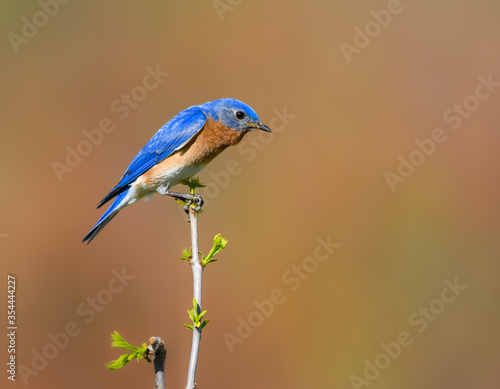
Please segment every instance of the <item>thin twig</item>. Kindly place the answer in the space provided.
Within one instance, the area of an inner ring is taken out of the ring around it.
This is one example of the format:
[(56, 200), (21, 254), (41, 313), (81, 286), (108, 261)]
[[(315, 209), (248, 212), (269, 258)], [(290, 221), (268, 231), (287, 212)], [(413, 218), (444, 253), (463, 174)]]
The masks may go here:
[[(193, 273), (193, 294), (198, 304), (197, 311), (198, 309), (198, 315), (201, 311), (202, 301), (202, 276), (203, 268), (199, 260), (198, 237), (198, 212), (189, 206), (190, 224), (191, 225), (192, 257), (190, 262)], [(195, 326), (193, 326), (193, 331), (192, 346), (187, 379), (186, 389), (191, 389), (195, 388), (195, 378), (198, 358), (201, 334), (201, 330)]]
[(164, 344), (160, 337), (150, 337), (150, 344), (148, 347), (148, 352), (154, 355), (154, 361), (155, 379), (156, 389), (165, 389), (165, 376), (164, 372), (165, 368), (166, 350), (164, 347)]

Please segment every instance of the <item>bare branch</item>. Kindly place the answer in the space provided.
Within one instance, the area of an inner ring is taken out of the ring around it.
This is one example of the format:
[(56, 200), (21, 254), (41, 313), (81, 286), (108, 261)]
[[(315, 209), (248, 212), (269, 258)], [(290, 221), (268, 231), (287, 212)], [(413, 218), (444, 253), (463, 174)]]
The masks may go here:
[[(193, 294), (194, 298), (198, 304), (197, 313), (201, 313), (202, 299), (202, 278), (203, 268), (200, 262), (198, 244), (198, 212), (193, 207), (189, 207), (190, 223), (191, 227), (192, 257), (190, 262), (193, 273)], [(186, 389), (195, 389), (195, 378), (198, 358), (201, 334), (201, 329), (194, 326), (193, 331), (192, 346), (187, 379)]]
[(164, 344), (160, 337), (150, 337), (150, 344), (148, 347), (148, 354), (154, 355), (154, 359), (155, 379), (156, 389), (165, 389), (165, 376), (164, 369), (165, 371), (166, 349), (164, 348)]

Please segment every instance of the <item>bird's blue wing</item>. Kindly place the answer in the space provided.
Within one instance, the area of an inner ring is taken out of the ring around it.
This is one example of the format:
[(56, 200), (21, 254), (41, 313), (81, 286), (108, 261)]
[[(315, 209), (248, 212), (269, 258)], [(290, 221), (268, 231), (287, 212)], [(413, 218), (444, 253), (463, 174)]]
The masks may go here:
[(199, 106), (193, 106), (179, 113), (161, 128), (141, 150), (132, 161), (121, 180), (109, 194), (98, 204), (97, 209), (111, 199), (125, 190), (140, 176), (155, 165), (162, 161), (166, 158), (189, 142), (192, 137), (202, 129), (206, 122), (206, 117)]

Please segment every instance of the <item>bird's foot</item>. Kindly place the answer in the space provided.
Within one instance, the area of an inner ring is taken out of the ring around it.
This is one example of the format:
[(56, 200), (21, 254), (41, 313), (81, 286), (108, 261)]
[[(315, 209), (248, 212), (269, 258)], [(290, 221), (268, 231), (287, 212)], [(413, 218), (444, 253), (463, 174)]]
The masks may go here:
[(163, 195), (168, 195), (183, 203), (183, 208), (186, 213), (189, 213), (189, 208), (194, 204), (193, 210), (199, 213), (204, 203), (204, 201), (201, 195), (199, 194), (194, 195), (190, 194), (171, 192), (167, 190), (167, 191), (158, 192)]

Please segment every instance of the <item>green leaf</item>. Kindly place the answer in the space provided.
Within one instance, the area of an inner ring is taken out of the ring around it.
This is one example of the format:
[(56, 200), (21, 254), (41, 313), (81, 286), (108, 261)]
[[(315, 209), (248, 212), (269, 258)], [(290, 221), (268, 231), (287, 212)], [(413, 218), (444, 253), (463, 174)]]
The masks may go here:
[(213, 244), (212, 248), (206, 257), (202, 257), (202, 266), (206, 266), (208, 263), (217, 261), (217, 259), (213, 257), (225, 248), (228, 242), (228, 240), (222, 237), (220, 233), (214, 237)]
[(214, 237), (213, 247), (214, 245), (215, 250), (215, 254), (216, 254), (221, 251), (225, 248), (228, 242), (228, 240), (227, 239), (222, 237), (220, 233)]
[(202, 261), (202, 266), (206, 266), (207, 264), (212, 262), (216, 262), (217, 260), (216, 258), (212, 258), (206, 257), (208, 258)]
[[(113, 340), (111, 344), (112, 348), (116, 347), (132, 351), (132, 353), (126, 354), (121, 355), (118, 359), (107, 363), (106, 367), (111, 370), (115, 370), (121, 368), (131, 360), (135, 358), (138, 360), (145, 358), (145, 354), (147, 350), (147, 346), (144, 342), (141, 348), (129, 344), (116, 330), (111, 336)], [(149, 358), (145, 359), (150, 362)]]
[(187, 202), (180, 199), (177, 199), (176, 197), (175, 201), (180, 205), (184, 207), (187, 203)]
[(195, 193), (195, 189), (204, 187), (206, 186), (201, 183), (200, 182), (198, 177), (192, 177), (192, 178), (185, 180), (181, 181), (181, 184), (188, 186), (190, 188), (190, 192), (193, 196)]
[[(123, 337), (117, 332), (115, 331), (111, 336), (113, 340), (111, 346), (112, 347), (117, 347), (137, 352), (141, 351), (141, 348), (136, 347), (132, 345), (125, 341)], [(144, 347), (146, 347), (145, 345), (144, 343)]]
[(200, 327), (199, 327), (201, 331), (206, 325), (207, 325), (210, 319), (207, 319), (202, 322), (204, 323), (201, 323)]
[(190, 248), (189, 251), (187, 249), (183, 249), (182, 252), (182, 256), (178, 259), (190, 261), (192, 258), (192, 248)]
[(193, 330), (193, 328), (194, 330), (193, 325), (185, 323), (184, 322), (184, 327), (189, 328), (187, 329)]
[(121, 355), (118, 359), (107, 363), (106, 365), (107, 369), (112, 370), (116, 370), (122, 367), (127, 363), (129, 362), (128, 357), (129, 354), (123, 354), (125, 355)]
[(193, 324), (193, 325), (184, 324), (185, 327), (190, 329), (199, 328), (203, 328), (208, 322), (208, 320), (206, 320), (202, 323), (201, 324), (202, 317), (206, 314), (207, 310), (202, 311), (198, 314), (199, 305), (198, 304), (195, 298), (193, 298), (193, 309), (187, 311), (190, 318)]

